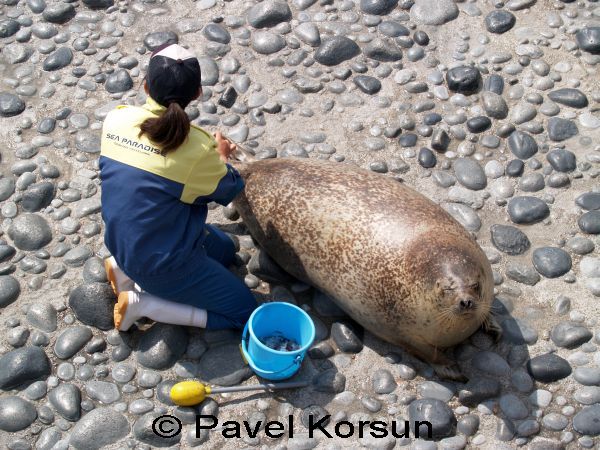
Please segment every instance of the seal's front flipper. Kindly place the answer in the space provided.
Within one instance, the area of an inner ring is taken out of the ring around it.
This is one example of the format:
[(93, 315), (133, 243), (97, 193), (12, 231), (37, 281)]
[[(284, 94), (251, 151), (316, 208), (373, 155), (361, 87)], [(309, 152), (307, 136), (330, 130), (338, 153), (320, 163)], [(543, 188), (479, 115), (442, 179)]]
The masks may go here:
[(443, 379), (449, 379), (455, 381), (464, 383), (468, 382), (468, 378), (462, 373), (458, 365), (452, 363), (447, 365), (443, 364), (430, 364), (438, 376)]
[(503, 331), (502, 327), (500, 325), (492, 314), (490, 314), (483, 323), (482, 327), (485, 332), (491, 335), (495, 342), (499, 342), (502, 337)]

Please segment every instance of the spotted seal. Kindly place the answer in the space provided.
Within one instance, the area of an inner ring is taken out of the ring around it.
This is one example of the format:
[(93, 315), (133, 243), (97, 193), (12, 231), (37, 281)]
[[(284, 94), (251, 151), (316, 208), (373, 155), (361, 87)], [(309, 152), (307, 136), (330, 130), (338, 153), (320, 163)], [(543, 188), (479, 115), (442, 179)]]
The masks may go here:
[(271, 257), (290, 274), (328, 294), (351, 317), (375, 335), (406, 350), (430, 363), (440, 377), (465, 380), (456, 365), (440, 350), (458, 344), (482, 327), (500, 337), (500, 328), (490, 314), (493, 297), (493, 280), (491, 267), (483, 251), (467, 231), (449, 214), (429, 199), (390, 177), (350, 165), (319, 160), (291, 159), (274, 159), (236, 164), (246, 183), (246, 188), (233, 203), (252, 235)]

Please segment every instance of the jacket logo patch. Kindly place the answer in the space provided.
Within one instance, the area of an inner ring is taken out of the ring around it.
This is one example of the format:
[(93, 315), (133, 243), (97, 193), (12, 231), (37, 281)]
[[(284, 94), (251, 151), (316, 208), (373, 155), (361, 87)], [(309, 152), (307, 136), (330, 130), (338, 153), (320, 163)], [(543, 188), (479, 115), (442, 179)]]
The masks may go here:
[(161, 150), (158, 148), (144, 143), (136, 140), (110, 133), (106, 133), (105, 137), (109, 140), (113, 141), (117, 146), (129, 149), (135, 151), (149, 152), (156, 154), (161, 155)]

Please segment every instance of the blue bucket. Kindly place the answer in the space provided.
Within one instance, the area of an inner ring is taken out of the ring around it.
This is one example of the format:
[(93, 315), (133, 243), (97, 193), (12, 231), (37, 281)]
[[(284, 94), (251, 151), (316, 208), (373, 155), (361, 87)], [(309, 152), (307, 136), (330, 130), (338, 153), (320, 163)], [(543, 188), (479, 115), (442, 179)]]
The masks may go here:
[[(299, 369), (307, 350), (313, 343), (315, 336), (315, 326), (309, 315), (299, 307), (288, 303), (280, 302), (273, 302), (261, 305), (251, 315), (243, 331), (241, 346), (242, 354), (252, 369), (258, 376), (270, 380), (282, 380), (292, 377)], [(275, 335), (280, 335), (288, 339), (293, 339), (301, 346), (297, 351), (280, 351), (272, 349), (263, 344), (260, 340)]]

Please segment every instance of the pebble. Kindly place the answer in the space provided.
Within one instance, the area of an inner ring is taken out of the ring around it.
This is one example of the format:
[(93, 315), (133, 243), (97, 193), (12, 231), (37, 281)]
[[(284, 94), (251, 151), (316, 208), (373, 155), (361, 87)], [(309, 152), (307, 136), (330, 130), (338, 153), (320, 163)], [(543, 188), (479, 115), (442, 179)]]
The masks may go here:
[(568, 322), (561, 322), (551, 330), (550, 336), (553, 342), (559, 347), (571, 349), (577, 348), (592, 339), (592, 333), (584, 326)]
[(331, 327), (331, 336), (340, 351), (347, 353), (359, 353), (363, 348), (363, 344), (358, 336), (352, 326), (339, 322), (334, 322)]
[(102, 381), (88, 381), (85, 385), (85, 390), (88, 396), (92, 399), (98, 401), (103, 404), (108, 404), (113, 403), (120, 399), (121, 395), (117, 386), (111, 383)]
[(557, 103), (575, 108), (583, 108), (588, 106), (588, 101), (587, 97), (584, 93), (577, 89), (569, 88), (563, 88), (552, 91), (548, 93), (548, 98)]
[(45, 332), (52, 332), (56, 330), (57, 326), (57, 311), (50, 303), (37, 303), (32, 305), (27, 312), (27, 321), (33, 326)]
[(598, 421), (598, 417), (600, 417), (600, 404), (585, 407), (573, 417), (573, 428), (580, 434), (591, 436), (596, 436), (600, 435), (600, 421)]
[(0, 117), (11, 117), (16, 116), (20, 114), (24, 111), (26, 106), (24, 101), (16, 95), (10, 93), (4, 92), (0, 92)]
[(76, 422), (80, 417), (80, 412), (81, 394), (79, 388), (72, 384), (68, 383), (63, 383), (58, 386), (49, 392), (48, 399), (56, 411), (64, 418), (69, 421)]
[(9, 432), (16, 432), (24, 429), (31, 425), (37, 418), (37, 412), (35, 406), (31, 403), (17, 396), (7, 396), (0, 398), (0, 429)]
[(520, 197), (515, 197), (509, 201), (507, 211), (512, 221), (517, 224), (531, 224), (539, 222), (543, 220), (549, 216), (550, 212), (548, 205), (543, 201), (535, 197), (527, 196), (518, 196)]
[(54, 354), (61, 359), (69, 359), (75, 355), (78, 351), (82, 349), (85, 345), (92, 337), (92, 332), (90, 328), (83, 326), (75, 326), (66, 329), (60, 334), (56, 340), (54, 347)]
[(490, 351), (484, 351), (476, 354), (472, 360), (473, 367), (487, 374), (499, 377), (505, 376), (510, 373), (510, 368), (507, 362), (498, 354)]
[(555, 278), (563, 275), (571, 269), (572, 263), (571, 258), (567, 252), (559, 248), (553, 247), (543, 247), (541, 248), (535, 249), (532, 255), (532, 261), (537, 271), (542, 275), (548, 278)]
[(0, 357), (0, 389), (7, 390), (14, 388), (25, 383), (49, 376), (51, 372), (50, 362), (44, 351), (39, 347), (34, 346), (32, 347), (23, 347), (6, 353)]
[(4, 308), (12, 303), (19, 297), (21, 290), (20, 284), (17, 279), (10, 275), (0, 275), (0, 307)]
[(509, 137), (507, 141), (510, 149), (513, 154), (517, 157), (525, 160), (530, 158), (537, 153), (538, 149), (538, 145), (531, 135), (521, 131), (516, 130)]
[(249, 24), (255, 28), (261, 28), (272, 27), (280, 23), (291, 20), (291, 11), (287, 3), (280, 1), (267, 0), (250, 8), (247, 13), (247, 19)]
[[(129, 423), (125, 416), (110, 407), (98, 407), (84, 415), (82, 419), (77, 422), (71, 431), (70, 435), (69, 444), (78, 450), (99, 450), (104, 447), (117, 442), (124, 438), (129, 432)], [(106, 424), (112, 424), (108, 428)]]
[(392, 392), (396, 389), (397, 385), (394, 379), (392, 374), (386, 369), (379, 369), (372, 375), (372, 387), (374, 392), (378, 394), (387, 394)]
[(527, 369), (531, 376), (537, 381), (544, 382), (544, 383), (553, 382), (567, 377), (572, 373), (572, 369), (569, 363), (564, 359), (557, 355), (549, 353), (535, 357), (527, 362)]
[(410, 10), (410, 15), (412, 20), (420, 24), (429, 25), (441, 25), (453, 20), (459, 15), (459, 10), (453, 0), (423, 0), (422, 1), (416, 2)]
[(134, 83), (129, 73), (126, 69), (120, 68), (109, 75), (106, 79), (104, 86), (108, 93), (118, 93), (125, 92), (133, 88)]
[(600, 26), (593, 27), (584, 27), (575, 33), (575, 37), (579, 48), (589, 53), (594, 54), (600, 54)]
[(345, 389), (346, 381), (346, 377), (335, 369), (329, 369), (317, 375), (313, 378), (313, 387), (317, 392), (334, 393), (342, 393)]
[(253, 33), (252, 38), (252, 48), (258, 53), (266, 55), (272, 54), (277, 52), (285, 47), (285, 40), (280, 36), (272, 32), (268, 31), (258, 31)]
[(468, 66), (461, 66), (448, 70), (446, 76), (448, 87), (451, 91), (467, 95), (472, 94), (477, 91), (482, 83), (481, 74), (476, 68)]
[[(432, 438), (441, 438), (449, 436), (456, 425), (457, 421), (451, 409), (442, 401), (435, 399), (420, 399), (414, 401), (409, 405), (408, 412), (411, 423), (414, 424), (418, 421), (425, 421), (431, 423), (432, 433)], [(422, 434), (426, 435), (427, 429), (419, 427)], [(413, 434), (417, 431), (414, 429)]]
[(494, 10), (487, 15), (485, 19), (485, 24), (488, 31), (492, 33), (498, 34), (502, 34), (512, 29), (516, 22), (516, 17), (511, 13), (507, 11), (503, 10)]
[(560, 142), (566, 140), (578, 134), (578, 130), (577, 126), (574, 122), (570, 120), (557, 117), (552, 117), (548, 119), (547, 129), (548, 135), (551, 141)]
[(321, 64), (328, 66), (334, 66), (353, 58), (360, 53), (360, 48), (354, 41), (344, 36), (332, 36), (321, 39), (321, 44), (316, 51), (314, 55), (314, 59)]
[(145, 37), (143, 42), (145, 46), (149, 51), (153, 51), (158, 48), (165, 45), (172, 44), (177, 44), (179, 41), (177, 34), (171, 31), (160, 31), (156, 32), (148, 33)]
[(52, 232), (46, 220), (42, 216), (35, 214), (21, 214), (13, 220), (8, 230), (8, 235), (12, 240), (15, 246), (21, 250), (37, 250), (42, 248), (52, 240)]
[(114, 326), (113, 310), (114, 308), (115, 296), (110, 285), (102, 283), (90, 283), (80, 285), (73, 290), (69, 296), (69, 305), (75, 314), (78, 320), (85, 324), (104, 330), (111, 330)]
[(578, 225), (583, 232), (590, 234), (600, 234), (600, 211), (588, 211), (581, 216), (578, 221)]
[(483, 190), (487, 185), (487, 179), (483, 170), (479, 163), (472, 159), (468, 158), (458, 158), (454, 163), (454, 169), (456, 178), (461, 184), (469, 189), (476, 190)]

